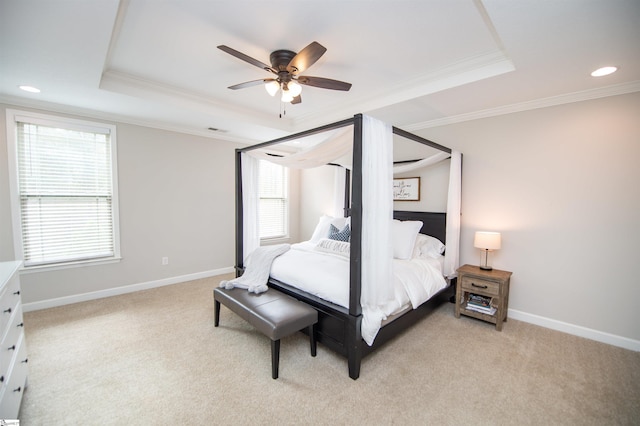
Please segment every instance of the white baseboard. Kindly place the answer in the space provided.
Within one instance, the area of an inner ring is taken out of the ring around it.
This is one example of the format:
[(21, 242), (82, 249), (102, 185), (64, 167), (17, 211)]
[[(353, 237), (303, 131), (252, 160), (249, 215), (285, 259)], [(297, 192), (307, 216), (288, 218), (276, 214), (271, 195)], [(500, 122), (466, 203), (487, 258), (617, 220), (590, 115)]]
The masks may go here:
[(81, 294), (28, 303), (22, 304), (23, 312), (27, 312), (39, 310), (81, 302), (119, 295), (174, 284), (231, 273), (236, 270), (232, 267), (227, 267), (214, 270), (205, 271), (186, 275), (166, 278), (148, 282), (129, 285)]
[(563, 322), (540, 316), (516, 310), (508, 309), (508, 317), (514, 319), (577, 336), (623, 348), (635, 351), (640, 353), (640, 341), (580, 326)]

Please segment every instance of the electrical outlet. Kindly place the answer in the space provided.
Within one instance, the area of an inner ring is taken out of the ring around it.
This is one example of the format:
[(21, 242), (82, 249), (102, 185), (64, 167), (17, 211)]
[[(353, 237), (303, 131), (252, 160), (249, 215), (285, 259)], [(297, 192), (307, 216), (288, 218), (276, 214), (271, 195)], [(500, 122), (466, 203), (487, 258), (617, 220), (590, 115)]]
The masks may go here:
[(169, 263), (169, 258), (167, 257), (162, 257), (162, 265), (168, 265)]

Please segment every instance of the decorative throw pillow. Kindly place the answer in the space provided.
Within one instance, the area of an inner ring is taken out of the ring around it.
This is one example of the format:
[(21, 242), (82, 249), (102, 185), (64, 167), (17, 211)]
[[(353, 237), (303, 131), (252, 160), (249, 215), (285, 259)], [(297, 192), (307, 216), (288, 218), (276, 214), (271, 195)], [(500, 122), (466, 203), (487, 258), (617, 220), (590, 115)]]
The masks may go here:
[(346, 242), (328, 239), (322, 239), (316, 244), (315, 250), (323, 252), (337, 255), (342, 256), (346, 258), (350, 258), (350, 243)]
[(328, 238), (329, 234), (330, 225), (334, 224), (333, 225), (341, 230), (347, 222), (347, 218), (341, 217), (336, 218), (328, 215), (323, 215), (319, 220), (319, 221), (315, 228), (310, 241), (316, 243), (323, 238)]
[(350, 238), (350, 226), (345, 224), (345, 227), (340, 230), (335, 226), (331, 223), (329, 233), (329, 239), (346, 242), (349, 242)]

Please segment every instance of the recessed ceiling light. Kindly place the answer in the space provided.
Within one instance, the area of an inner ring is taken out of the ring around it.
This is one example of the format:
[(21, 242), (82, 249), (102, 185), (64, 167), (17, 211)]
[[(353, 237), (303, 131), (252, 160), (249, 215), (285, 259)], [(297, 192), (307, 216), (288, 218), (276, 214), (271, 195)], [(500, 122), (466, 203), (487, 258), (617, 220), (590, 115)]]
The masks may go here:
[(42, 92), (38, 88), (31, 86), (26, 85), (22, 85), (18, 87), (25, 91), (32, 93), (38, 93)]
[(605, 66), (607, 67), (603, 67), (596, 70), (591, 73), (591, 76), (595, 77), (599, 77), (608, 75), (613, 73), (617, 71), (617, 67), (613, 66)]

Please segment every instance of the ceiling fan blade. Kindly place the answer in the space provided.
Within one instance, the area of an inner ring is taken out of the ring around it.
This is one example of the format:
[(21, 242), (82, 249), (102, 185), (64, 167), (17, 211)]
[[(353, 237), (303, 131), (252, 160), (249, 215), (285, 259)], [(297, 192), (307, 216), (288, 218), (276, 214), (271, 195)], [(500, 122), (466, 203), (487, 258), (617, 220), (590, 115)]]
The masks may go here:
[(268, 65), (234, 49), (224, 45), (221, 45), (216, 47), (220, 48), (219, 49), (235, 57), (255, 66), (270, 72), (277, 74), (278, 73)]
[(297, 95), (299, 96), (294, 97), (292, 101), (291, 100), (291, 104), (300, 104), (301, 102), (301, 95)]
[(296, 79), (300, 84), (322, 88), (335, 90), (346, 91), (350, 90), (352, 84), (350, 83), (320, 77), (304, 76), (300, 76)]
[(294, 57), (291, 60), (287, 66), (287, 71), (293, 74), (301, 73), (315, 63), (327, 50), (325, 47), (314, 41), (303, 49)]
[(261, 79), (257, 80), (249, 81), (231, 86), (228, 87), (229, 89), (236, 90), (254, 86), (261, 84), (267, 83), (272, 81), (276, 81), (276, 79), (268, 78), (266, 79)]

